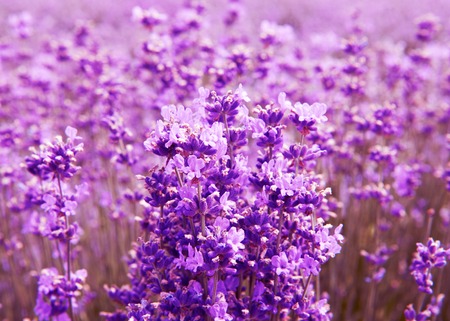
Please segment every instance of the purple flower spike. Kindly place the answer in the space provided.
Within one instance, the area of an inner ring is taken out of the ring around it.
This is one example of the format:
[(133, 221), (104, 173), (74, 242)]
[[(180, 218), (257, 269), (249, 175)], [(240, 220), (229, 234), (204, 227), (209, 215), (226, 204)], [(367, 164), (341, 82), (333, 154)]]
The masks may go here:
[(441, 245), (440, 241), (435, 241), (430, 237), (426, 246), (421, 243), (417, 243), (417, 251), (414, 255), (414, 257), (410, 266), (411, 273), (415, 279), (420, 291), (431, 294), (433, 291), (431, 288), (433, 284), (431, 270), (434, 268), (442, 268), (447, 264), (447, 260), (450, 256), (450, 249), (445, 250)]
[(67, 313), (69, 309), (69, 300), (76, 304), (76, 299), (81, 297), (84, 286), (87, 276), (87, 270), (79, 270), (71, 274), (71, 281), (67, 280), (64, 276), (58, 274), (57, 268), (48, 268), (42, 270), (39, 278), (38, 287), (38, 295), (35, 308), (35, 312), (38, 316), (40, 320), (56, 319), (59, 320), (71, 320)]

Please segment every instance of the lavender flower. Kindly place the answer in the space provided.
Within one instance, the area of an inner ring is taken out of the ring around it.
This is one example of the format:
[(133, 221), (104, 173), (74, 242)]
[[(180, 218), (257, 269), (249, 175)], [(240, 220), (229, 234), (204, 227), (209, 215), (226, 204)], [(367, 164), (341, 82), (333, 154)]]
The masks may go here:
[(424, 321), (428, 320), (432, 317), (436, 316), (440, 313), (442, 306), (444, 298), (444, 294), (440, 294), (437, 296), (433, 296), (430, 302), (422, 312), (416, 313), (412, 304), (408, 305), (404, 312), (405, 319), (408, 321)]
[(440, 241), (435, 241), (430, 237), (427, 244), (417, 243), (417, 251), (415, 254), (410, 266), (411, 273), (415, 279), (420, 291), (431, 294), (433, 293), (432, 288), (433, 284), (431, 270), (435, 268), (441, 268), (447, 264), (447, 259), (450, 254), (450, 250), (442, 247)]
[(79, 139), (76, 135), (76, 130), (70, 127), (65, 130), (68, 137), (65, 143), (61, 136), (57, 136), (54, 143), (41, 144), (39, 152), (32, 148), (33, 153), (31, 157), (27, 157), (25, 161), (29, 172), (40, 177), (42, 179), (46, 179), (53, 175), (53, 178), (63, 179), (72, 177), (79, 168), (73, 165), (77, 153), (83, 150), (83, 144), (75, 144), (75, 140)]
[(48, 268), (41, 271), (38, 284), (38, 294), (36, 303), (35, 312), (40, 320), (46, 320), (52, 318), (59, 320), (71, 320), (68, 313), (70, 300), (74, 309), (78, 308), (76, 299), (80, 299), (84, 288), (87, 275), (87, 270), (79, 270), (71, 274), (70, 280), (66, 280), (65, 276), (59, 275), (55, 268)]
[(8, 22), (11, 27), (16, 35), (18, 37), (23, 39), (27, 38), (31, 36), (33, 32), (32, 23), (33, 25), (33, 18), (31, 14), (28, 12), (24, 11), (17, 14), (13, 14), (8, 17)]
[(416, 21), (417, 30), (416, 34), (416, 38), (421, 41), (429, 41), (433, 39), (441, 29), (440, 19), (435, 15), (430, 13), (417, 18)]
[[(151, 194), (149, 204), (159, 206), (160, 215), (152, 236), (159, 241), (159, 250), (154, 243), (145, 243), (138, 256), (138, 266), (147, 272), (133, 282), (137, 291), (137, 284), (145, 284), (152, 291), (137, 297), (151, 301), (151, 293), (158, 294), (161, 304), (154, 310), (145, 309), (149, 316), (165, 316), (169, 313), (192, 318), (196, 317), (227, 320), (253, 309), (263, 318), (269, 318), (274, 312), (263, 306), (271, 305), (280, 310), (303, 302), (295, 313), (300, 316), (304, 311), (315, 312), (313, 299), (313, 290), (308, 286), (311, 278), (319, 275), (321, 266), (341, 251), (341, 226), (336, 229), (333, 236), (329, 234), (330, 225), (325, 225), (323, 219), (310, 217), (330, 190), (316, 191), (318, 182), (295, 172), (294, 168), (275, 147), (276, 142), (268, 135), (267, 126), (280, 133), (284, 129), (280, 124), (284, 114), (279, 108), (266, 107), (258, 110), (258, 116), (265, 124), (265, 135), (258, 138), (258, 144), (265, 146), (268, 159), (260, 159), (258, 174), (254, 173), (251, 180), (263, 196), (255, 199), (241, 188), (250, 178), (246, 157), (240, 150), (246, 144), (252, 125), (241, 131), (236, 128), (241, 123), (256, 124), (255, 118), (249, 116), (242, 103), (250, 101), (241, 85), (234, 94), (230, 91), (223, 96), (206, 90), (200, 91), (200, 97), (194, 101), (195, 108), (170, 106), (162, 109), (163, 120), (158, 121), (158, 127), (144, 144), (147, 149), (166, 158), (164, 172), (171, 180), (177, 189), (166, 202), (164, 194), (170, 193), (168, 187), (155, 188), (158, 184), (156, 172), (145, 181)], [(291, 297), (288, 282), (298, 283), (297, 299), (282, 299), (284, 290)], [(186, 295), (192, 292), (198, 293), (198, 308), (186, 308), (189, 300)], [(319, 148), (314, 145), (307, 160), (318, 158)], [(258, 206), (270, 212), (264, 220), (258, 210)], [(282, 110), (289, 104), (281, 95)], [(130, 305), (138, 302), (120, 299), (124, 303)], [(244, 281), (249, 283), (248, 291), (243, 286)], [(275, 285), (271, 282), (269, 276), (275, 277)], [(176, 253), (168, 250), (172, 246), (176, 248)], [(301, 153), (294, 153), (293, 157), (299, 158)], [(144, 309), (142, 305), (136, 307), (140, 312)], [(116, 291), (109, 294), (113, 297), (117, 296)], [(276, 134), (281, 144), (283, 138)], [(172, 150), (169, 154), (162, 147)], [(199, 126), (194, 120), (201, 122), (203, 126)], [(151, 263), (160, 260), (158, 265)]]

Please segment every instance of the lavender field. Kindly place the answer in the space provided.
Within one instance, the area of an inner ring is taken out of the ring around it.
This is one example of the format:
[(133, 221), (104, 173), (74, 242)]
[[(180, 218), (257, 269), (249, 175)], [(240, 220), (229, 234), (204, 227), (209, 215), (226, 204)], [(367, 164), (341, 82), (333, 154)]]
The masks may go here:
[(7, 0), (0, 2), (0, 320), (81, 321), (233, 321), (322, 321), (331, 320), (354, 321), (450, 321), (450, 197), (450, 2), (446, 0), (423, 1), (185, 0), (154, 1), (44, 0)]

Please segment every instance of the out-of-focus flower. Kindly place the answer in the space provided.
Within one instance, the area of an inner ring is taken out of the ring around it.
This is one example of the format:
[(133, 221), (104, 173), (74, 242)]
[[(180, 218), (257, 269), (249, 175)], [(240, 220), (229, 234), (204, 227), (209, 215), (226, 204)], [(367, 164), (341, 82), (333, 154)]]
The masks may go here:
[(140, 7), (137, 6), (132, 9), (132, 16), (133, 20), (140, 22), (144, 27), (151, 29), (155, 26), (159, 25), (167, 19), (167, 15), (158, 11), (154, 8), (144, 9)]
[(10, 15), (8, 18), (8, 22), (16, 36), (23, 39), (27, 38), (31, 36), (33, 32), (33, 19), (32, 15), (28, 12), (24, 11), (19, 13)]
[(438, 33), (442, 28), (440, 20), (436, 15), (429, 13), (424, 15), (417, 18), (416, 21), (416, 25), (417, 29), (416, 34), (417, 39), (423, 41), (429, 41), (435, 38)]

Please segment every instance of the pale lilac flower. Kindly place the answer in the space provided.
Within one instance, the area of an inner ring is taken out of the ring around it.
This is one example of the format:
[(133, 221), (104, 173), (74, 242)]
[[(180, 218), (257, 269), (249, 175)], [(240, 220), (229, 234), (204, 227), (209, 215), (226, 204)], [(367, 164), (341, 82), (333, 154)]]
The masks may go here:
[(291, 42), (295, 38), (294, 31), (292, 26), (286, 25), (280, 25), (274, 22), (269, 21), (265, 20), (261, 24), (260, 38), (266, 45), (275, 44), (282, 44)]
[(227, 240), (227, 244), (231, 246), (234, 252), (245, 249), (245, 245), (241, 243), (245, 238), (245, 234), (244, 230), (240, 229), (235, 228), (237, 227), (233, 227), (228, 231)]
[(276, 159), (272, 159), (268, 162), (263, 163), (261, 169), (262, 174), (266, 175), (269, 179), (273, 179), (277, 177), (281, 177), (286, 169), (288, 165), (288, 160), (283, 158), (278, 158)]
[(331, 228), (331, 225), (324, 226), (315, 236), (315, 240), (319, 246), (323, 254), (324, 254), (328, 257), (335, 257), (335, 255), (340, 253), (342, 247), (338, 244), (343, 241), (343, 236), (339, 233), (342, 229), (343, 225), (341, 223), (335, 230), (334, 235), (329, 235), (329, 228)]
[(211, 315), (214, 319), (212, 320), (217, 321), (229, 321), (233, 320), (232, 316), (228, 314), (227, 313), (228, 304), (223, 293), (218, 293), (216, 301), (208, 310)]
[(172, 46), (173, 45), (172, 40), (169, 36), (165, 35), (155, 34), (157, 33), (151, 33), (147, 39), (147, 40), (144, 45), (144, 49), (146, 52), (155, 53), (160, 53), (169, 51)]
[(179, 144), (187, 141), (187, 132), (186, 128), (182, 127), (177, 123), (174, 123), (171, 127), (170, 129), (169, 140), (165, 145), (166, 148), (170, 147), (173, 144)]
[(327, 108), (326, 104), (320, 103), (314, 103), (310, 105), (306, 103), (300, 104), (302, 103), (296, 102), (292, 108), (292, 110), (297, 116), (299, 121), (308, 121), (313, 120), (318, 123), (322, 123), (327, 121), (328, 119), (325, 115)]
[(190, 171), (186, 177), (190, 180), (194, 178), (200, 178), (202, 175), (201, 171), (205, 166), (205, 161), (202, 159), (197, 158), (195, 155), (190, 155), (188, 158), (188, 163)]
[(141, 22), (145, 27), (150, 28), (160, 24), (166, 20), (167, 20), (167, 15), (160, 12), (153, 8), (145, 9), (140, 8), (142, 7), (136, 6), (132, 8), (132, 19), (135, 21)]
[(27, 38), (31, 36), (33, 32), (32, 23), (33, 25), (33, 19), (32, 15), (28, 12), (24, 11), (19, 13), (8, 16), (8, 22), (9, 24), (12, 28), (17, 37), (23, 38)]
[(56, 203), (57, 199), (52, 195), (50, 194), (46, 194), (43, 196), (43, 200), (44, 202), (41, 206), (42, 209), (44, 209), (44, 211), (48, 212), (56, 210)]
[(68, 200), (64, 202), (64, 206), (61, 210), (61, 212), (65, 213), (67, 215), (75, 215), (75, 211), (77, 207), (78, 203), (76, 201), (72, 201)]
[(215, 219), (214, 226), (217, 230), (217, 234), (220, 236), (222, 232), (228, 230), (230, 223), (228, 219), (220, 216), (219, 216)]
[(283, 112), (287, 110), (289, 110), (288, 111), (292, 109), (292, 103), (288, 100), (286, 98), (286, 93), (282, 92), (278, 95), (278, 104), (280, 105), (281, 109)]
[(226, 144), (226, 139), (224, 138), (223, 131), (223, 123), (216, 122), (211, 125), (211, 127), (206, 128), (202, 131), (200, 135), (200, 139), (204, 142), (205, 145), (210, 146), (214, 148), (216, 148), (218, 144), (223, 143), (221, 144)]
[(193, 199), (197, 192), (197, 189), (193, 186), (186, 184), (179, 188), (178, 190), (181, 198)]
[(186, 259), (185, 264), (185, 268), (195, 273), (196, 273), (198, 268), (203, 266), (204, 265), (204, 261), (202, 253), (196, 248), (193, 248), (189, 243), (188, 248), (188, 256)]
[(251, 100), (248, 95), (248, 94), (243, 88), (242, 84), (240, 83), (238, 87), (235, 91), (234, 94), (240, 99), (246, 102), (250, 102)]
[(205, 119), (206, 115), (204, 107), (207, 103), (206, 101), (210, 94), (209, 90), (201, 86), (198, 90), (198, 98), (195, 98), (192, 105), (194, 109), (199, 115), (200, 119)]
[(228, 147), (227, 140), (223, 137), (217, 141), (216, 144), (215, 148), (217, 151), (215, 157), (220, 160), (221, 159), (227, 159), (230, 157), (227, 155)]
[(70, 126), (67, 126), (65, 130), (65, 133), (69, 140), (73, 142), (74, 141), (82, 138), (79, 136), (77, 136), (77, 129)]
[(295, 191), (303, 191), (305, 188), (303, 184), (303, 176), (301, 175), (295, 176), (291, 174), (293, 173), (284, 173), (281, 177), (276, 177), (274, 181), (274, 185), (272, 185), (272, 189), (274, 189), (279, 188), (282, 196), (293, 196)]
[(180, 172), (184, 173), (189, 172), (189, 167), (187, 167), (183, 164), (185, 164), (185, 160), (184, 159), (181, 155), (177, 154), (167, 163), (167, 165), (165, 168), (165, 172), (169, 174), (173, 173), (172, 172), (175, 168), (179, 170)]
[(275, 269), (275, 273), (278, 275), (284, 274), (288, 276), (291, 271), (293, 266), (291, 265), (285, 252), (281, 252), (280, 255), (274, 255), (271, 260), (272, 265)]
[(305, 275), (308, 276), (311, 274), (316, 275), (318, 275), (320, 271), (320, 263), (316, 260), (308, 255), (304, 255), (306, 256), (301, 260), (300, 267), (305, 270), (304, 271)]
[(231, 214), (232, 210), (235, 208), (236, 204), (234, 201), (230, 200), (228, 200), (228, 198), (230, 194), (231, 193), (227, 191), (221, 196), (219, 201), (221, 210), (228, 214)]
[(266, 131), (266, 127), (265, 123), (262, 119), (250, 117), (248, 119), (248, 126), (252, 133), (252, 138), (259, 138), (259, 137), (263, 136)]
[(179, 120), (178, 117), (177, 106), (173, 105), (166, 105), (161, 108), (161, 115), (166, 122), (170, 123), (175, 122)]
[(76, 192), (76, 194), (75, 195), (77, 200), (81, 200), (89, 196), (90, 194), (89, 189), (89, 185), (85, 182), (75, 186)]

